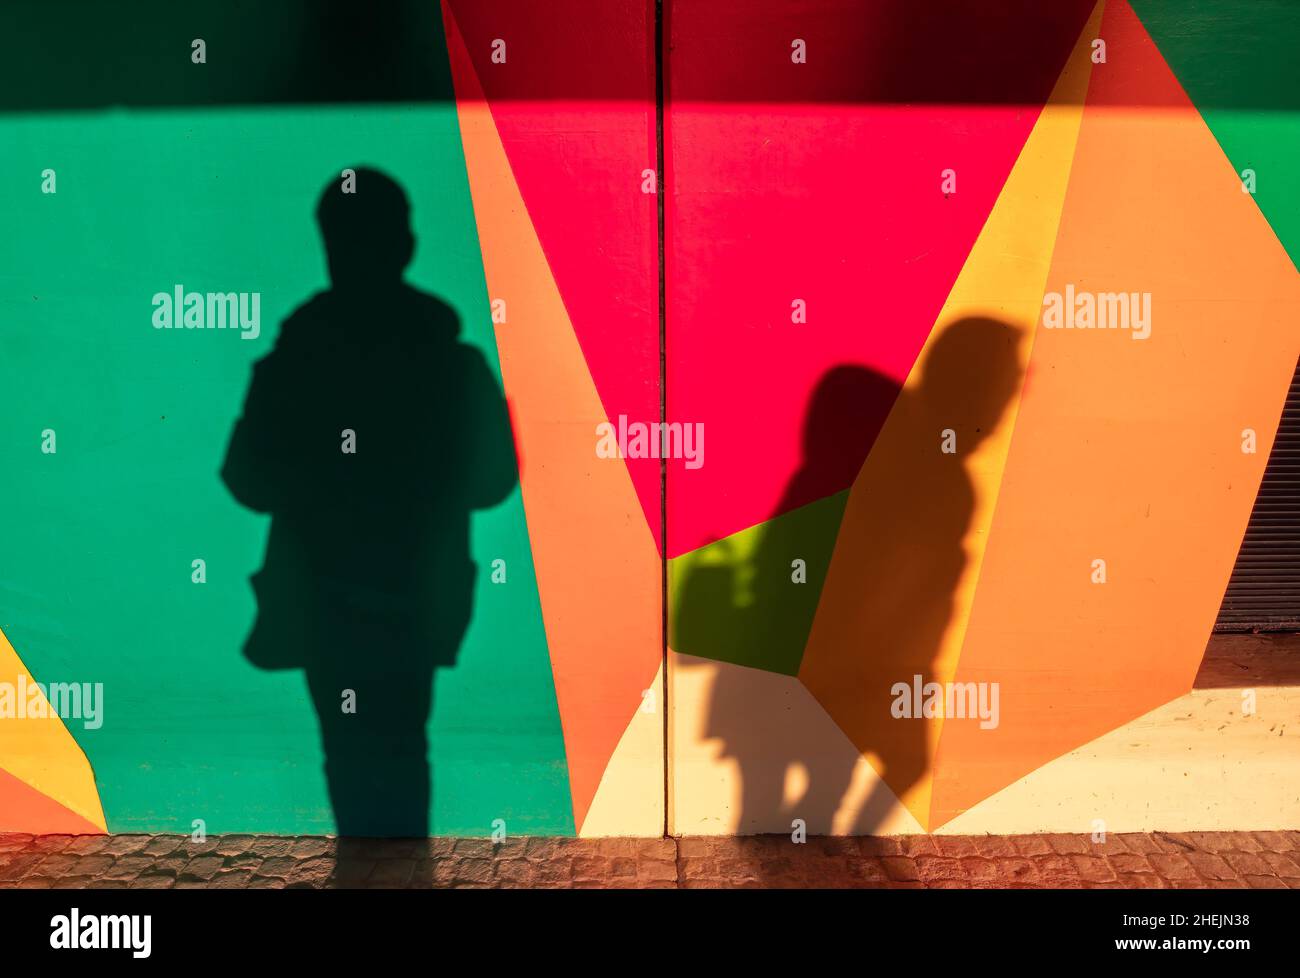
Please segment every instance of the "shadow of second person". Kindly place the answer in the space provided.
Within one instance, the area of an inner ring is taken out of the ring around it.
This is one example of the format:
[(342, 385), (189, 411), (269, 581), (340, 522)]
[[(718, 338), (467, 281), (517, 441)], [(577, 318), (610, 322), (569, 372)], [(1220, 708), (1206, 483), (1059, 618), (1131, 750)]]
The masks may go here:
[[(969, 599), (996, 482), (985, 448), (994, 432), (1004, 447), (1010, 431), (1003, 421), (1022, 381), (1023, 333), (1011, 324), (983, 316), (948, 323), (927, 343), (905, 386), (859, 366), (843, 365), (830, 369), (814, 390), (806, 414), (801, 467), (792, 475), (778, 510), (742, 552), (740, 535), (685, 565), (674, 605), (673, 649), (699, 658), (678, 667), (713, 672), (702, 736), (718, 743), (719, 758), (733, 763), (730, 805), (711, 816), (738, 833), (788, 833), (797, 818), (813, 833), (867, 834), (907, 822), (899, 801), (925, 824), (934, 726), (895, 715), (896, 684), (950, 675), (961, 635), (953, 620)], [(789, 686), (763, 679), (763, 673), (794, 677), (818, 703), (814, 717)], [(850, 485), (849, 492), (797, 509), (821, 487)], [(807, 574), (791, 573), (795, 557)]]
[(453, 666), (471, 615), (476, 569), (470, 557), (469, 512), (503, 501), (517, 482), (517, 468), (505, 402), (489, 365), (478, 350), (458, 340), (459, 319), (449, 305), (403, 281), (415, 248), (407, 196), (398, 183), (377, 170), (356, 169), (354, 186), (331, 180), (316, 207), (332, 288), (310, 298), (284, 321), (275, 349), (258, 363), (222, 469), (222, 478), (240, 504), (272, 517), (264, 564), (253, 578), (258, 617), (243, 650), (253, 664), (265, 669), (302, 668), (319, 721), (329, 796), (340, 836), (427, 837), (432, 785), (425, 730), (432, 711), (434, 669)]
[[(932, 766), (939, 726), (917, 712), (899, 713), (897, 686), (949, 681), (954, 673), (978, 571), (1010, 429), (1005, 419), (1023, 379), (1024, 333), (1012, 324), (988, 317), (967, 317), (948, 324), (928, 342), (850, 493), (799, 678), (862, 755), (874, 755), (880, 781), (865, 806), (882, 812), (899, 800), (927, 828)], [(996, 433), (992, 455), (985, 449)]]

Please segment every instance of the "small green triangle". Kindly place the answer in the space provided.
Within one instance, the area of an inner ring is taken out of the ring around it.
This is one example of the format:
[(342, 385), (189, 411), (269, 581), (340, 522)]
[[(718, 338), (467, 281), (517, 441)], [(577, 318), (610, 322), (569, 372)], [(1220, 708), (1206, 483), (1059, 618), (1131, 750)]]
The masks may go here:
[[(677, 652), (793, 676), (798, 672), (849, 494), (844, 490), (741, 531), (669, 561), (669, 645)], [(803, 561), (802, 575), (796, 561)]]

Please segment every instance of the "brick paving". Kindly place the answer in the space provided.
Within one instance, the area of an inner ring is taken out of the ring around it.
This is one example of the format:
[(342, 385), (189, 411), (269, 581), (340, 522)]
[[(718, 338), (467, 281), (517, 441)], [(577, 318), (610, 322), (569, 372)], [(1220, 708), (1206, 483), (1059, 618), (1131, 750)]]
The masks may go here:
[(1300, 888), (1300, 831), (1114, 834), (1099, 844), (1086, 835), (942, 836), (811, 838), (799, 845), (784, 836), (629, 839), (517, 839), (495, 844), (485, 839), (372, 840), (244, 835), (212, 836), (202, 843), (174, 835), (51, 836), (0, 835), (0, 887), (37, 888), (630, 888), (805, 887), (935, 888)]

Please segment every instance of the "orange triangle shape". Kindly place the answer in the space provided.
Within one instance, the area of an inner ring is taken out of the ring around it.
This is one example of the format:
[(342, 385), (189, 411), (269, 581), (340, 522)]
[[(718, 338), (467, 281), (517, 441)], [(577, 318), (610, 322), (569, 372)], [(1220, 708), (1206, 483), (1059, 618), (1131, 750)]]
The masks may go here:
[[(447, 35), (466, 165), (490, 294), (509, 296), (510, 322), (497, 326), (497, 345), (518, 447), (530, 463), (520, 471), (522, 493), (565, 744), (575, 822), (580, 830), (607, 766), (661, 664), (660, 560), (627, 466), (620, 459), (597, 457), (598, 425), (608, 420), (525, 204), (453, 17), (446, 15)], [(624, 832), (654, 834), (662, 827), (662, 794), (654, 793), (654, 806), (627, 818)], [(662, 743), (657, 740), (644, 768), (662, 784)]]
[(104, 834), (104, 830), (0, 768), (0, 833), (61, 834)]

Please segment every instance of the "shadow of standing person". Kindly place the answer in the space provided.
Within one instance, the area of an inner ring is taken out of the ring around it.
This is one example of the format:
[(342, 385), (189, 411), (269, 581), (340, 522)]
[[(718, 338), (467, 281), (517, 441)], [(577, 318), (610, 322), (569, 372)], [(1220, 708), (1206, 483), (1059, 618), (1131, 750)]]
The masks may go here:
[(448, 304), (407, 284), (403, 277), (414, 251), (408, 200), (400, 185), (380, 171), (358, 168), (354, 185), (331, 180), (316, 207), (332, 288), (309, 299), (285, 320), (274, 350), (254, 365), (251, 385), (227, 452), (221, 478), (241, 505), (272, 516), (265, 561), (252, 580), (259, 611), (243, 652), (254, 665), (266, 669), (303, 668), (320, 726), (328, 791), (340, 837), (337, 876), (345, 877), (357, 837), (428, 837), (431, 792), (426, 729), (432, 711), (434, 669), (453, 667), (471, 616), (476, 570), (469, 554), (469, 513), (502, 502), (518, 479), (506, 404), (488, 364), (478, 350), (458, 341), (459, 318)]

